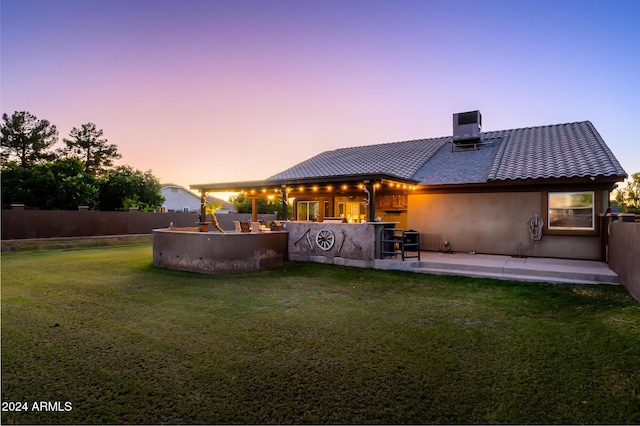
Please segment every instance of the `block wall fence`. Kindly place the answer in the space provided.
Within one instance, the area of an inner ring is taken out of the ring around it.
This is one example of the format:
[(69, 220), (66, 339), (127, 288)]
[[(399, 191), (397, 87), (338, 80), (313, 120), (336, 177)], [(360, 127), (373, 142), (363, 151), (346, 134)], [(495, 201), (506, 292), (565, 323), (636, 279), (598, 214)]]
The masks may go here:
[[(167, 228), (172, 224), (176, 227), (194, 227), (200, 219), (198, 213), (169, 212), (165, 213), (130, 211), (91, 211), (81, 208), (76, 211), (36, 210), (28, 210), (20, 206), (16, 206), (11, 209), (3, 209), (1, 217), (1, 240), (48, 238), (142, 234), (151, 234), (154, 229)], [(251, 218), (251, 214), (217, 214), (216, 218), (224, 230), (234, 230), (233, 220), (246, 221)], [(260, 220), (275, 220), (277, 215), (271, 214), (259, 215)]]
[(608, 231), (609, 233), (609, 250), (608, 255), (609, 265), (612, 270), (618, 274), (621, 283), (627, 288), (634, 298), (640, 301), (640, 223), (626, 222), (615, 222), (610, 224)]

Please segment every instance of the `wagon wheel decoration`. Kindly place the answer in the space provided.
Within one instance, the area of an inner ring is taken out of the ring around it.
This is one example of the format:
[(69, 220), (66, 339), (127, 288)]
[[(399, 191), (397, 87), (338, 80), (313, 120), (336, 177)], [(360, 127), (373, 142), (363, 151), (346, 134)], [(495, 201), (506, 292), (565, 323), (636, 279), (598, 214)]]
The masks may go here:
[(327, 229), (321, 229), (316, 236), (316, 243), (322, 250), (326, 251), (332, 248), (335, 242), (334, 234), (331, 230)]

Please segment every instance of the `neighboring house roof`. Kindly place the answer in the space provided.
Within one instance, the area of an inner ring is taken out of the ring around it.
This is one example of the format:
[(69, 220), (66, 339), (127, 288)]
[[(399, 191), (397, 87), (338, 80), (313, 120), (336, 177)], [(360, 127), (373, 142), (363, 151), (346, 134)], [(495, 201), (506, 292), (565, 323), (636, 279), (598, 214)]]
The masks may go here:
[(451, 150), (452, 136), (338, 149), (321, 153), (267, 179), (267, 181), (293, 179), (318, 178), (340, 175), (383, 174), (413, 181), (426, 185), (481, 183), (497, 181), (596, 176), (626, 177), (626, 173), (594, 127), (589, 121), (481, 133), (484, 144), (477, 150)]
[[(208, 203), (215, 203), (221, 206), (221, 210), (225, 210), (233, 212), (236, 210), (233, 204), (229, 202), (216, 197), (211, 196), (207, 196), (206, 199)], [(176, 188), (182, 191), (188, 195), (193, 197), (194, 202), (199, 205), (200, 201), (200, 197), (189, 190), (179, 185), (169, 183), (165, 184), (161, 184), (161, 190), (172, 188)]]
[(208, 203), (214, 203), (220, 205), (220, 210), (224, 210), (232, 212), (235, 212), (236, 210), (235, 206), (231, 203), (222, 199), (215, 197), (211, 196), (207, 196), (206, 199)]

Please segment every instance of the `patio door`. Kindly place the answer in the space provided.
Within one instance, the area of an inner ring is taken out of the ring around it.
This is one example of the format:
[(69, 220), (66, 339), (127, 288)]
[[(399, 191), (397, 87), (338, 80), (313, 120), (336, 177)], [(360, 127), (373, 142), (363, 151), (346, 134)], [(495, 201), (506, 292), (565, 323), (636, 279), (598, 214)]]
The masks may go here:
[(319, 201), (299, 201), (297, 204), (297, 221), (313, 221), (317, 220), (319, 211)]
[(339, 202), (338, 205), (338, 217), (346, 218), (349, 223), (358, 223), (365, 218), (366, 212), (366, 208), (361, 203), (357, 202)]

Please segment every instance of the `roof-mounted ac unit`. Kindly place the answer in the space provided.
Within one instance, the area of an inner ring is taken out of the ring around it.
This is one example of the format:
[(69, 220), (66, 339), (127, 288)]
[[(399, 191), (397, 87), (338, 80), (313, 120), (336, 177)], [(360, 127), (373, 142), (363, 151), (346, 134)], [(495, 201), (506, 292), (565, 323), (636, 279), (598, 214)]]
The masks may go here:
[(472, 112), (457, 113), (453, 114), (453, 143), (458, 144), (477, 143), (481, 141), (481, 133), (482, 119), (479, 111), (470, 111)]

